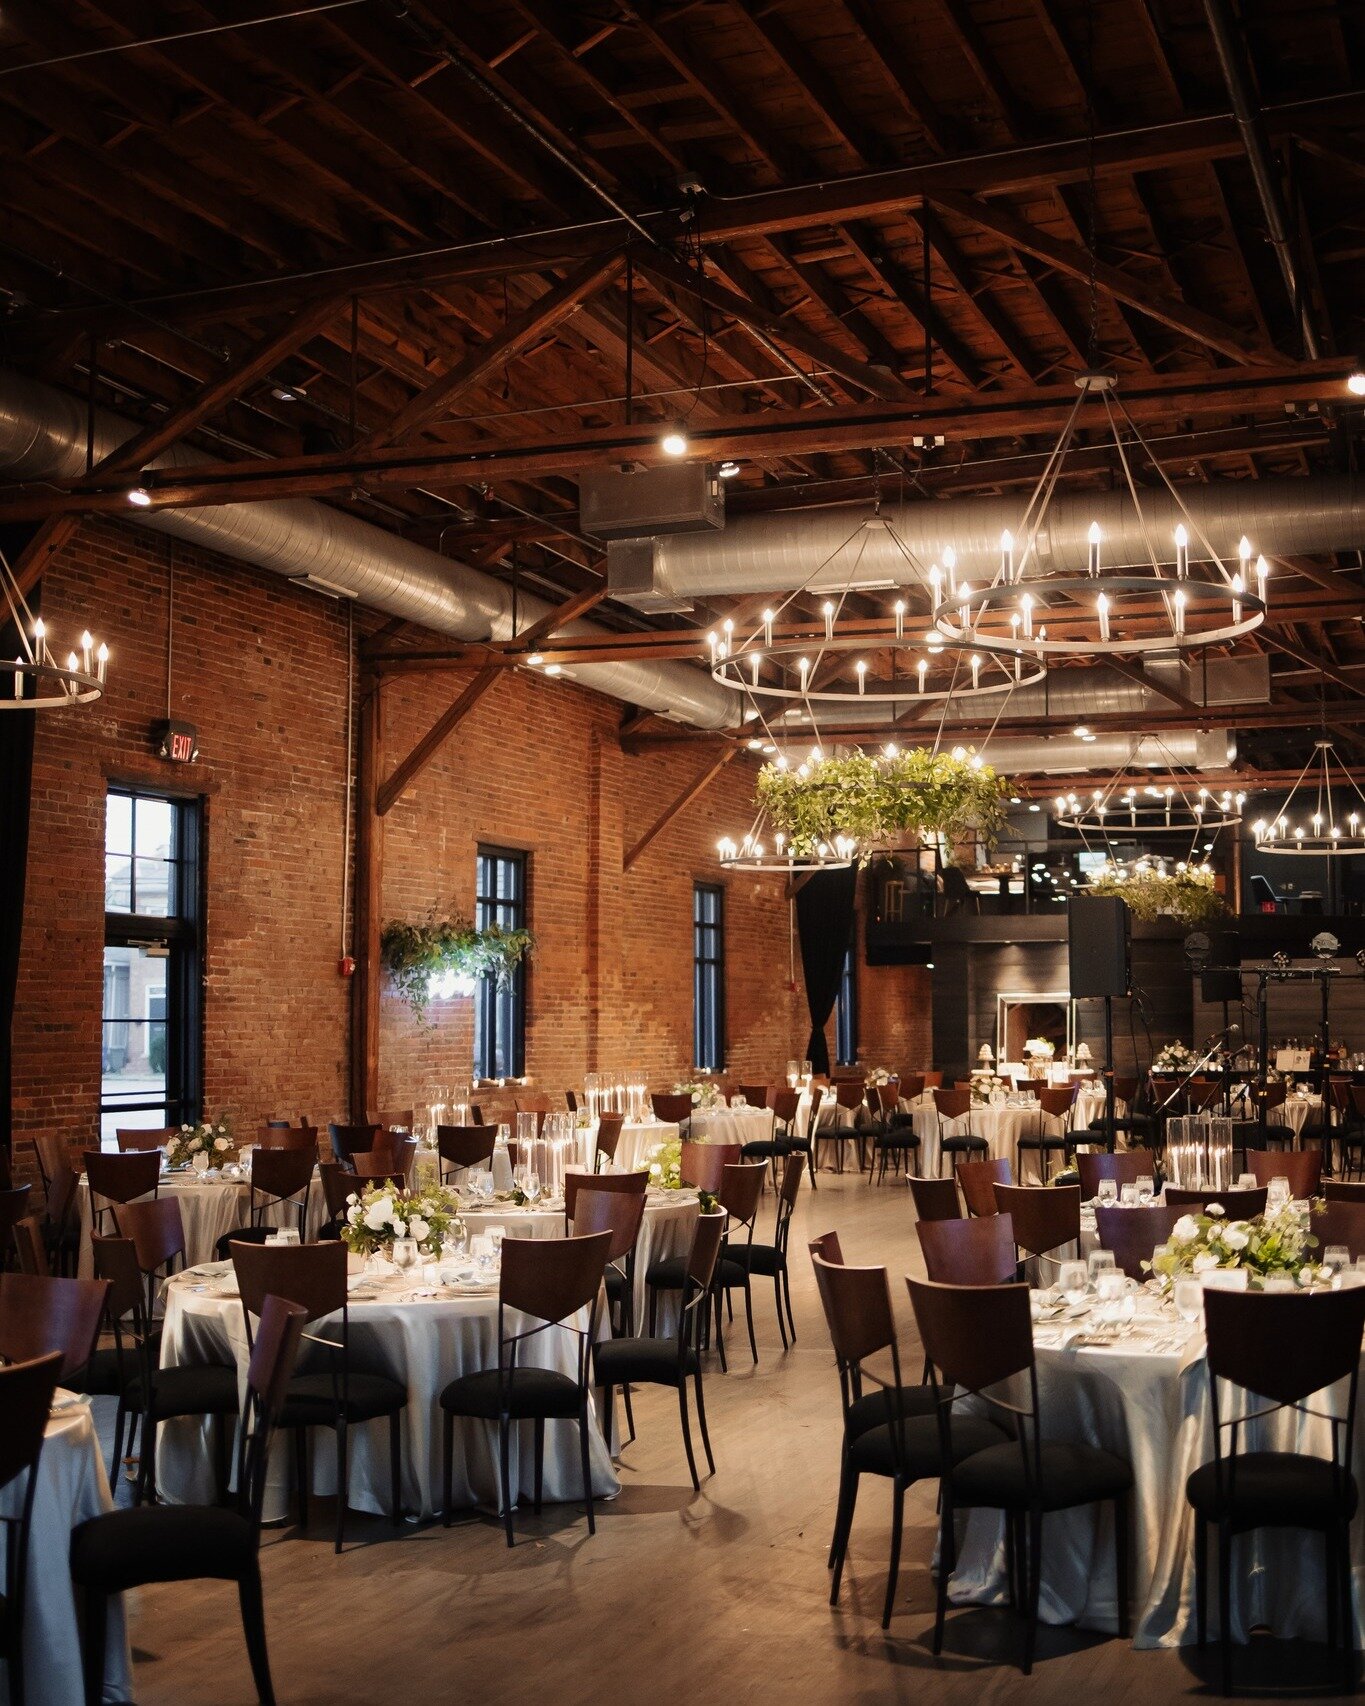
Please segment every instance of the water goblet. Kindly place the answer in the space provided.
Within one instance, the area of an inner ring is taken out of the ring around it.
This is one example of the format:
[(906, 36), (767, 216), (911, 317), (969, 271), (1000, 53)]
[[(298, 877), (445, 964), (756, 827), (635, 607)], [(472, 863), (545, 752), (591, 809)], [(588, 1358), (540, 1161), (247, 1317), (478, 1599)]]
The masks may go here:
[(1238, 1175), (1235, 1188), (1239, 1191), (1254, 1190), (1258, 1188), (1258, 1182), (1255, 1174), (1250, 1172), (1244, 1172)]
[(1097, 1202), (1104, 1206), (1113, 1206), (1119, 1201), (1118, 1190), (1118, 1182), (1113, 1179), (1100, 1179), (1097, 1185)]
[(1176, 1310), (1183, 1321), (1190, 1325), (1195, 1324), (1201, 1317), (1203, 1305), (1203, 1288), (1199, 1279), (1184, 1277), (1177, 1280), (1174, 1287), (1173, 1299)]
[(1351, 1255), (1348, 1247), (1342, 1245), (1326, 1246), (1322, 1253), (1321, 1265), (1331, 1270), (1334, 1280), (1351, 1265)]
[(1121, 1186), (1120, 1195), (1120, 1205), (1126, 1207), (1137, 1207), (1139, 1200), (1137, 1183), (1127, 1182)]
[(1074, 1261), (1060, 1263), (1058, 1278), (1058, 1286), (1070, 1307), (1077, 1308), (1086, 1301), (1088, 1290), (1088, 1271), (1085, 1263)]
[(533, 1168), (528, 1167), (525, 1171), (525, 1175), (522, 1187), (524, 1196), (529, 1204), (534, 1206), (540, 1198), (542, 1187), (542, 1182), (537, 1171)]
[(1150, 1206), (1155, 1193), (1154, 1177), (1143, 1175), (1136, 1180), (1138, 1206)]
[(1291, 1200), (1291, 1190), (1287, 1177), (1277, 1176), (1271, 1179), (1267, 1188), (1266, 1208), (1268, 1213), (1273, 1213), (1283, 1208)]
[(391, 1251), (391, 1260), (394, 1267), (401, 1273), (406, 1273), (416, 1266), (418, 1259), (418, 1249), (416, 1240), (409, 1237), (395, 1239)]
[(1090, 1282), (1098, 1288), (1099, 1279), (1102, 1274), (1117, 1269), (1115, 1254), (1108, 1249), (1096, 1248), (1087, 1253), (1087, 1266)]

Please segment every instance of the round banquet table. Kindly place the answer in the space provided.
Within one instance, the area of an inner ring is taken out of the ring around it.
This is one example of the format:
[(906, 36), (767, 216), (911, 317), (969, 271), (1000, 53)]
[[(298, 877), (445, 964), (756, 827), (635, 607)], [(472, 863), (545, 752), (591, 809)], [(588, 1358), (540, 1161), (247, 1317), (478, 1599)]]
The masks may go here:
[[(69, 1561), (71, 1530), (81, 1522), (112, 1510), (113, 1502), (89, 1405), (58, 1389), (56, 1406), (48, 1423), (38, 1473), (29, 1550), (24, 1625), (26, 1699), (29, 1706), (69, 1706), (84, 1699), (79, 1624)], [(110, 1599), (103, 1701), (132, 1701), (131, 1674), (121, 1595)], [(18, 1515), (26, 1478), (21, 1476), (0, 1494), (0, 1509), (7, 1515)], [(0, 1702), (9, 1702), (8, 1666), (0, 1666)]]
[[(1014, 1167), (1018, 1139), (1022, 1136), (1037, 1136), (1044, 1128), (1049, 1135), (1060, 1135), (1064, 1127), (1062, 1116), (1045, 1116), (1040, 1106), (1034, 1103), (1023, 1106), (976, 1106), (960, 1119), (943, 1121), (942, 1134), (948, 1136), (973, 1134), (986, 1140), (991, 1158), (1007, 1159)], [(933, 1107), (913, 1113), (914, 1128), (921, 1141), (920, 1165), (923, 1176), (937, 1176), (941, 1165), (939, 1121)], [(1038, 1181), (1038, 1151), (1032, 1151), (1027, 1157), (1033, 1169), (1031, 1175), (1020, 1177), (1019, 1183)]]
[(635, 1171), (647, 1166), (659, 1146), (678, 1137), (679, 1129), (676, 1123), (651, 1120), (644, 1122), (623, 1124), (611, 1170), (621, 1172)]
[(719, 1144), (742, 1144), (770, 1139), (773, 1135), (774, 1117), (772, 1110), (753, 1107), (698, 1109), (693, 1113), (690, 1123), (690, 1137), (695, 1141)]
[(1320, 1119), (1323, 1105), (1321, 1096), (1311, 1094), (1302, 1096), (1290, 1094), (1280, 1108), (1271, 1110), (1267, 1118), (1272, 1122), (1284, 1124), (1294, 1132), (1296, 1148), (1310, 1118)]
[[(1180, 1646), (1195, 1641), (1193, 1515), (1184, 1493), (1187, 1476), (1213, 1456), (1203, 1337), (1143, 1291), (1131, 1333), (1111, 1345), (1063, 1345), (1074, 1325), (1038, 1322), (1033, 1329), (1041, 1406), (1048, 1438), (1088, 1442), (1130, 1459), (1134, 1475), (1131, 1527), (1134, 1646), (1141, 1648)], [(1260, 1530), (1238, 1539), (1232, 1592), (1233, 1637), (1244, 1642), (1251, 1627), (1268, 1626), (1276, 1637), (1324, 1640), (1326, 1589), (1321, 1540), (1301, 1530)], [(1048, 1515), (1044, 1527), (1040, 1617), (1049, 1624), (1073, 1623), (1112, 1632), (1118, 1627), (1111, 1506), (1088, 1506)], [(959, 1558), (950, 1596), (955, 1603), (1005, 1604), (1007, 1597), (1002, 1523), (995, 1513), (977, 1509), (961, 1519)], [(1322, 1419), (1282, 1412), (1248, 1425), (1243, 1448), (1331, 1455), (1330, 1426)], [(1245, 1413), (1262, 1403), (1224, 1386), (1225, 1414)], [(1365, 1537), (1357, 1523), (1352, 1528), (1354, 1570), (1365, 1568)], [(1365, 1476), (1365, 1441), (1357, 1429), (1353, 1471)], [(1217, 1631), (1217, 1596), (1211, 1592), (1211, 1637)], [(1361, 1645), (1365, 1624), (1356, 1612), (1356, 1645)]]
[[(478, 1295), (455, 1295), (433, 1282), (398, 1276), (377, 1284), (357, 1271), (350, 1283), (362, 1295), (348, 1305), (353, 1365), (387, 1374), (405, 1386), (409, 1400), (402, 1414), (403, 1509), (424, 1518), (439, 1513), (442, 1502), (442, 1418), (437, 1397), (458, 1376), (498, 1366), (498, 1301), (496, 1288)], [(162, 1366), (235, 1362), (243, 1379), (248, 1355), (243, 1311), (229, 1271), (220, 1277), (178, 1276), (167, 1286)], [(173, 1503), (209, 1502), (213, 1496), (213, 1458), (206, 1421), (188, 1418), (160, 1425), (156, 1473), (162, 1498)], [(482, 1504), (500, 1510), (497, 1429), (481, 1421), (456, 1422), (453, 1487), (455, 1508)], [(349, 1508), (373, 1514), (389, 1514), (388, 1423), (382, 1420), (349, 1428)], [(553, 1502), (582, 1498), (577, 1422), (552, 1421), (546, 1425), (543, 1495)], [(575, 1342), (569, 1333), (551, 1330), (524, 1343), (519, 1358), (531, 1365), (574, 1374)], [(335, 1436), (326, 1428), (310, 1430), (310, 1490), (318, 1496), (336, 1496)], [(620, 1488), (595, 1408), (590, 1407), (590, 1470), (594, 1496), (612, 1497)], [(267, 1521), (285, 1517), (290, 1450), (282, 1437), (273, 1444), (264, 1513)], [(533, 1486), (534, 1423), (518, 1424), (511, 1438), (511, 1497)], [(325, 1336), (331, 1317), (310, 1325), (309, 1331)], [(610, 1332), (599, 1313), (599, 1338)]]
[[(160, 1197), (172, 1196), (179, 1202), (185, 1237), (185, 1265), (195, 1265), (214, 1260), (219, 1237), (249, 1223), (250, 1215), (250, 1178), (202, 1180), (192, 1173), (163, 1174), (157, 1191)], [(87, 1179), (79, 1179), (77, 1197), (80, 1224), (79, 1277), (90, 1278), (93, 1270), (91, 1198)], [(305, 1239), (314, 1239), (325, 1218), (325, 1204), (320, 1182), (315, 1172), (310, 1188), (305, 1213)], [(274, 1204), (264, 1212), (269, 1224), (297, 1224), (296, 1208)]]

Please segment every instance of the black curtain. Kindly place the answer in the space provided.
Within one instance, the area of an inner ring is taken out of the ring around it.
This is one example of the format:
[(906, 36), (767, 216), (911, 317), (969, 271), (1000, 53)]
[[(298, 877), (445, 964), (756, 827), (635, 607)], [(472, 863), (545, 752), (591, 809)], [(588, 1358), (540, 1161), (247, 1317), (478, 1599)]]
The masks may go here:
[(796, 895), (797, 918), (805, 985), (812, 1030), (806, 1051), (814, 1074), (828, 1074), (831, 1067), (824, 1030), (838, 995), (844, 960), (853, 935), (857, 871), (856, 865), (814, 873)]
[[(35, 718), (34, 712), (0, 711), (0, 1173), (4, 1173), (12, 1151), (12, 1032), (25, 895)], [(12, 625), (0, 625), (0, 655), (15, 657), (17, 640)], [(8, 677), (4, 678), (5, 691), (13, 691)]]

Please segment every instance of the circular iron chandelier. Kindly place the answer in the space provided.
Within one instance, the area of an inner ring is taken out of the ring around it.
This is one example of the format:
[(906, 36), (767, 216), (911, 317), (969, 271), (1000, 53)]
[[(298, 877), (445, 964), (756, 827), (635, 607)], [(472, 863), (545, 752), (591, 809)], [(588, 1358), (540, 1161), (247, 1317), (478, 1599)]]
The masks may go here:
[[(1228, 644), (1253, 632), (1266, 618), (1268, 565), (1245, 537), (1239, 543), (1237, 569), (1224, 563), (1202, 532), (1114, 391), (1114, 375), (1090, 369), (1077, 376), (1078, 398), (1024, 510), (1018, 533), (1002, 532), (999, 565), (991, 582), (977, 587), (958, 579), (950, 566), (946, 577), (931, 571), (932, 623), (947, 644), (959, 650), (1037, 657), (1119, 657)], [(1102, 567), (1103, 537), (1097, 521), (1088, 528), (1086, 573), (1049, 573), (1037, 568), (1049, 505), (1076, 432), (1082, 407), (1094, 398), (1100, 400), (1146, 545), (1148, 566), (1117, 573)], [(1170, 556), (1151, 539), (1132, 466), (1132, 450), (1139, 450), (1171, 495), (1183, 519), (1173, 531)], [(1198, 542), (1201, 554), (1192, 555), (1191, 540)], [(1125, 444), (1123, 424), (1132, 434)]]
[(64, 667), (53, 656), (44, 619), (34, 617), (7, 559), (0, 552), (0, 589), (8, 623), (18, 636), (19, 654), (12, 659), (0, 658), (0, 681), (8, 680), (9, 692), (0, 691), (0, 711), (35, 711), (91, 704), (104, 696), (109, 652), (106, 643), (97, 644), (87, 629), (80, 637), (79, 652), (69, 651)]
[[(1344, 766), (1339, 766), (1340, 777), (1334, 797), (1332, 775), (1333, 742), (1324, 736), (1316, 741), (1314, 749), (1276, 817), (1253, 824), (1254, 845), (1262, 854), (1331, 857), (1365, 852), (1365, 796)], [(1305, 798), (1299, 810), (1306, 812), (1311, 800), (1312, 811), (1302, 818), (1294, 812), (1294, 803), (1302, 788)]]
[(1121, 788), (1117, 778), (1104, 788), (1095, 788), (1084, 798), (1071, 791), (1055, 798), (1054, 820), (1058, 825), (1087, 834), (1135, 837), (1212, 833), (1241, 824), (1245, 793), (1226, 790), (1216, 794), (1203, 785), (1192, 795), (1184, 785), (1168, 782), (1164, 786), (1131, 784)]

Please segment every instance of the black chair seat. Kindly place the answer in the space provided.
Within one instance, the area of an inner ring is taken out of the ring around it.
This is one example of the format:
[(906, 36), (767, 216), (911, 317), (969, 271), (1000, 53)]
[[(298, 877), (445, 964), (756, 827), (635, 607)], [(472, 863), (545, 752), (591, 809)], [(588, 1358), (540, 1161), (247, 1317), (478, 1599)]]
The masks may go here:
[[(652, 1263), (646, 1272), (646, 1281), (650, 1287), (663, 1290), (683, 1290), (686, 1271), (686, 1257), (672, 1256)], [(736, 1245), (734, 1250), (722, 1255), (715, 1266), (714, 1283), (721, 1288), (742, 1287), (745, 1279), (745, 1268), (742, 1261), (743, 1247)]]
[[(158, 1421), (199, 1414), (236, 1415), (239, 1409), (237, 1370), (215, 1364), (157, 1369), (153, 1381), (151, 1412), (153, 1419)], [(124, 1395), (129, 1409), (144, 1410), (143, 1382), (139, 1375), (129, 1382)]]
[(979, 1149), (985, 1151), (989, 1148), (988, 1142), (985, 1138), (970, 1134), (961, 1134), (943, 1137), (940, 1144), (942, 1150), (956, 1150)]
[[(903, 1423), (902, 1430), (901, 1459), (909, 1480), (933, 1479), (940, 1475), (942, 1466), (940, 1434), (937, 1419), (931, 1416), (914, 1416)], [(849, 1440), (849, 1462), (859, 1472), (890, 1476), (895, 1473), (896, 1457), (891, 1424), (882, 1423)], [(1019, 1449), (1014, 1443), (1001, 1444), (1005, 1437), (1000, 1429), (984, 1418), (964, 1417), (952, 1429), (954, 1455), (960, 1458), (975, 1453), (980, 1456), (989, 1449)]]
[(70, 1567), (74, 1582), (108, 1595), (149, 1583), (204, 1578), (235, 1579), (255, 1568), (256, 1538), (248, 1521), (238, 1511), (218, 1507), (143, 1505), (95, 1517), (79, 1525), (71, 1534)]
[[(120, 1363), (116, 1351), (112, 1347), (95, 1350), (87, 1364), (72, 1374), (66, 1382), (70, 1389), (94, 1396), (117, 1396), (123, 1391), (124, 1379), (120, 1379)], [(122, 1367), (125, 1378), (135, 1361), (130, 1354), (123, 1359)]]
[(877, 1133), (874, 1138), (874, 1149), (918, 1149), (921, 1141), (910, 1123), (902, 1124), (894, 1124)]
[(690, 1375), (696, 1371), (699, 1361), (691, 1346), (679, 1347), (676, 1337), (661, 1338), (639, 1337), (603, 1341), (595, 1346), (595, 1367), (598, 1384), (604, 1386), (620, 1386), (630, 1383), (676, 1385), (680, 1374)]
[[(845, 1435), (850, 1440), (877, 1427), (886, 1425), (888, 1420), (887, 1394), (883, 1392), (865, 1393), (850, 1405), (845, 1417)], [(932, 1389), (929, 1385), (901, 1387), (901, 1414), (908, 1417), (935, 1415), (935, 1404)]]
[[(290, 1381), (278, 1423), (285, 1428), (331, 1425), (336, 1415), (338, 1386), (327, 1371), (296, 1376)], [(351, 1371), (346, 1386), (346, 1419), (348, 1423), (363, 1423), (391, 1414), (404, 1407), (407, 1400), (406, 1387), (384, 1375)]]
[(1354, 1477), (1349, 1478), (1344, 1502), (1338, 1498), (1330, 1461), (1291, 1453), (1241, 1453), (1235, 1460), (1235, 1472), (1225, 1466), (1224, 1488), (1232, 1493), (1224, 1505), (1218, 1498), (1217, 1467), (1212, 1461), (1193, 1472), (1186, 1482), (1187, 1497), (1196, 1511), (1212, 1523), (1225, 1513), (1235, 1527), (1325, 1527), (1340, 1519), (1349, 1523), (1356, 1513), (1358, 1494)]
[(755, 1140), (744, 1143), (741, 1147), (742, 1156), (747, 1160), (782, 1158), (791, 1153), (792, 1139), (784, 1136), (776, 1136), (767, 1140)]
[(1065, 1150), (1071, 1140), (1067, 1135), (1037, 1134), (1039, 1135), (1022, 1135), (1017, 1140), (1017, 1149), (1060, 1149)]
[(245, 1226), (234, 1229), (224, 1234), (215, 1243), (216, 1260), (223, 1261), (231, 1259), (230, 1245), (233, 1241), (255, 1244), (264, 1244), (276, 1233), (277, 1227), (272, 1226)]
[(745, 1269), (752, 1275), (774, 1276), (784, 1270), (785, 1260), (784, 1253), (775, 1246), (757, 1244), (750, 1246), (735, 1246), (726, 1259), (726, 1265), (741, 1270), (741, 1277), (738, 1283), (742, 1283), (742, 1274)]
[(496, 1368), (460, 1377), (448, 1384), (439, 1396), (442, 1407), (452, 1414), (494, 1421), (500, 1419), (504, 1392), (507, 1399), (507, 1413), (514, 1419), (541, 1417), (577, 1418), (581, 1405), (579, 1386), (570, 1376), (550, 1370), (520, 1367), (501, 1377)]
[[(1118, 1497), (1133, 1486), (1132, 1465), (1113, 1454), (1084, 1444), (1043, 1443), (1038, 1488), (1043, 1511), (1061, 1510)], [(952, 1476), (953, 1496), (956, 1504), (1018, 1510), (1030, 1508), (1029, 1484), (1019, 1443), (1011, 1441), (981, 1450), (957, 1463)], [(954, 1420), (954, 1437), (960, 1425)]]

